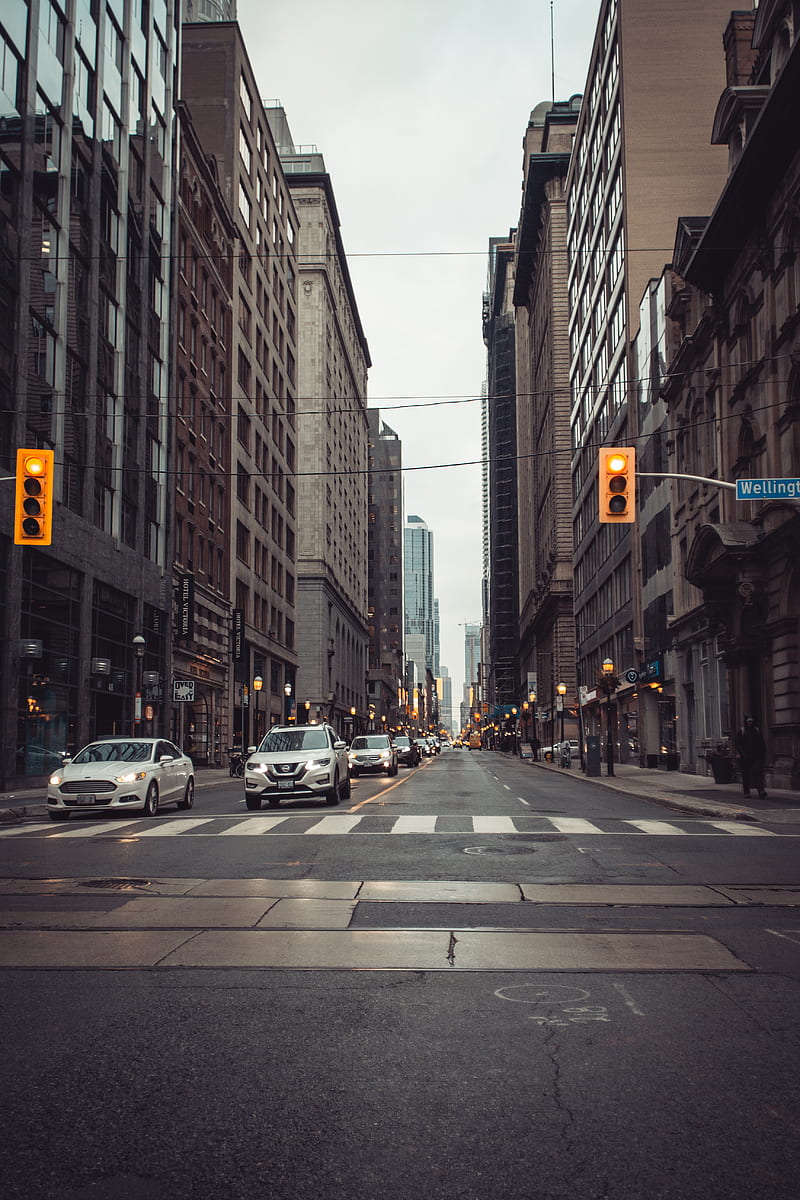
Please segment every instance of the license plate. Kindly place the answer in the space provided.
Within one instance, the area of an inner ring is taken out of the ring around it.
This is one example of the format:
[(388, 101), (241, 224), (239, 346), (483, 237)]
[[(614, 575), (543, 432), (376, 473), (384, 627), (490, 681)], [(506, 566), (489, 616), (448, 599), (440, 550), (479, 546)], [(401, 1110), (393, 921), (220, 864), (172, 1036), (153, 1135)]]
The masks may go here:
[(84, 794), (76, 797), (75, 801), (77, 805), (94, 805), (96, 798), (94, 794)]
[(294, 780), (277, 780), (277, 786), (278, 790), (293, 790), (294, 786)]

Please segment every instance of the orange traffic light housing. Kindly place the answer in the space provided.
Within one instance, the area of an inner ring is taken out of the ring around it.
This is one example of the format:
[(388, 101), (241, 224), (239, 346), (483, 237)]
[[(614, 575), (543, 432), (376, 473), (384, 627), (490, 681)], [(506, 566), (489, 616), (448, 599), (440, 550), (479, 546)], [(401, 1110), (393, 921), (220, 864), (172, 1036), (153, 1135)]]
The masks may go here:
[(620, 447), (618, 448), (602, 448), (599, 452), (599, 522), (604, 523), (633, 523), (635, 519), (635, 451), (634, 447)]
[(34, 449), (17, 449), (14, 521), (14, 543), (18, 545), (49, 546), (52, 542), (54, 452), (50, 450)]

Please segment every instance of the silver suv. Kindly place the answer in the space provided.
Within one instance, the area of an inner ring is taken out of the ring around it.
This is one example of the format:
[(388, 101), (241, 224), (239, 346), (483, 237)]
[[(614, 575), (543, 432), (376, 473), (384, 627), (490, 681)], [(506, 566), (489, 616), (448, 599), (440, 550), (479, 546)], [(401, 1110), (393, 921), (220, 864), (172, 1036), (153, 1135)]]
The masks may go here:
[(245, 769), (245, 799), (248, 810), (259, 810), (265, 797), (271, 807), (277, 807), (281, 800), (314, 797), (324, 798), (330, 806), (351, 797), (347, 747), (333, 728), (325, 724), (308, 725), (275, 726), (266, 734), (258, 748), (249, 748)]

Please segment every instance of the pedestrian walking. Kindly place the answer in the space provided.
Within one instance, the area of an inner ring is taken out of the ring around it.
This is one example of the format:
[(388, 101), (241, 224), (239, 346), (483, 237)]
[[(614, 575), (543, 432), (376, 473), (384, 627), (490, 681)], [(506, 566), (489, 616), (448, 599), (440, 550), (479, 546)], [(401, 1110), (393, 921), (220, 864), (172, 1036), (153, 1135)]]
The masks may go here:
[(735, 741), (740, 763), (743, 793), (746, 797), (750, 795), (751, 785), (757, 789), (760, 798), (766, 797), (764, 786), (764, 769), (766, 753), (766, 743), (752, 716), (746, 716), (743, 727), (739, 729)]

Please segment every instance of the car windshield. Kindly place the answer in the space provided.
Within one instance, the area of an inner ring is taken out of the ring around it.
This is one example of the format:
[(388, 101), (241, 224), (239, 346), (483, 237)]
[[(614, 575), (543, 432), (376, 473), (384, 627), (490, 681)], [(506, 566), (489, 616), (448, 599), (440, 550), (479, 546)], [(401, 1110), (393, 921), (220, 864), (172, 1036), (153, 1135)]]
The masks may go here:
[(138, 741), (114, 741), (93, 743), (83, 749), (72, 761), (78, 764), (83, 764), (101, 762), (144, 762), (150, 760), (152, 753), (153, 743)]
[(407, 747), (411, 744), (409, 738), (401, 735), (395, 738), (395, 746)]
[(387, 736), (383, 735), (376, 735), (372, 736), (359, 736), (353, 739), (351, 745), (351, 749), (355, 750), (366, 749), (386, 749), (389, 745), (389, 740)]
[(299, 728), (269, 732), (264, 738), (259, 748), (260, 752), (273, 753), (323, 749), (328, 747), (328, 742), (324, 729), (312, 728)]

